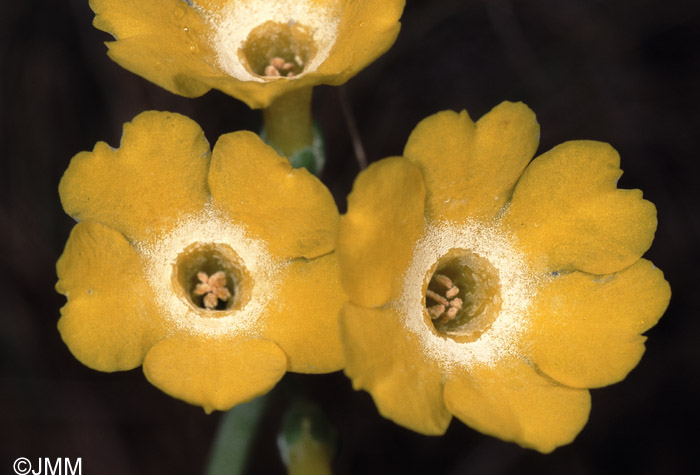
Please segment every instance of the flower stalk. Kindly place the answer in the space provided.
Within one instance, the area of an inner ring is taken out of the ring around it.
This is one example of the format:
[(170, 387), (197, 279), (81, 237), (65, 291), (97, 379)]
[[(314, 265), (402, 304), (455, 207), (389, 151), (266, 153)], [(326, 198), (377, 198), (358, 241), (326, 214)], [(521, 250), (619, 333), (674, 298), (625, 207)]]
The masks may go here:
[(291, 164), (296, 168), (304, 167), (314, 174), (319, 175), (325, 161), (325, 155), (323, 151), (323, 142), (318, 128), (314, 127), (311, 110), (312, 86), (289, 92), (278, 98), (262, 111), (264, 124), (261, 137), (281, 154), (289, 159)]

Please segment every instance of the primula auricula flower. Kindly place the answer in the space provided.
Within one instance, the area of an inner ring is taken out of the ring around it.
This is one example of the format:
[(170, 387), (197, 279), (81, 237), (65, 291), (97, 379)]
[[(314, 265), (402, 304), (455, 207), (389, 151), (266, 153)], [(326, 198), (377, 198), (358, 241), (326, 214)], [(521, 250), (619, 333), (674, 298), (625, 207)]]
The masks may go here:
[(348, 213), (341, 218), (338, 250), (341, 280), (351, 300), (342, 308), (340, 325), (348, 375), (356, 388), (369, 390), (381, 414), (399, 424), (425, 434), (443, 434), (453, 415), (477, 430), (545, 453), (572, 441), (586, 423), (590, 408), (589, 389), (621, 381), (640, 359), (645, 347), (642, 333), (655, 324), (667, 306), (671, 292), (660, 271), (641, 257), (651, 244), (656, 226), (656, 208), (637, 190), (620, 190), (615, 187), (620, 174), (618, 153), (607, 144), (590, 141), (569, 141), (530, 161), (538, 146), (539, 128), (533, 113), (523, 104), (503, 103), (474, 124), (466, 113), (442, 112), (423, 120), (411, 134), (402, 157), (389, 158), (376, 163), (358, 176), (348, 202)]
[(288, 92), (320, 84), (341, 85), (386, 51), (395, 42), (400, 26), (398, 20), (403, 10), (405, 0), (90, 0), (90, 6), (96, 14), (94, 26), (113, 35), (117, 41), (108, 43), (110, 57), (122, 66), (174, 93), (189, 97), (197, 97), (214, 88), (243, 101), (253, 108), (267, 107), (274, 99)]
[(104, 371), (128, 370), (141, 365), (150, 382), (172, 396), (211, 410), (224, 410), (269, 391), (286, 372), (328, 373), (342, 368), (342, 353), (338, 336), (337, 314), (344, 298), (337, 276), (334, 242), (339, 216), (328, 188), (304, 169), (295, 170), (252, 132), (236, 132), (220, 137), (212, 153), (199, 125), (178, 113), (144, 112), (125, 125), (119, 150), (99, 141), (92, 152), (82, 152), (74, 157), (58, 188), (65, 211), (78, 220), (57, 266), (57, 290), (68, 298), (58, 325), (63, 339), (78, 360), (92, 368)]

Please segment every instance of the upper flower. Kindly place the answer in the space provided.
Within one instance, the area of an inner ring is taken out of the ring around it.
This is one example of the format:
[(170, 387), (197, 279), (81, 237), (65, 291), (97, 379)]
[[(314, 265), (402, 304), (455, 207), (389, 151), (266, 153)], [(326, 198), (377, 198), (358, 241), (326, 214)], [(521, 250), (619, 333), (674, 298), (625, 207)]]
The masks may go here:
[(545, 452), (572, 441), (586, 423), (590, 408), (589, 388), (604, 386), (622, 380), (641, 358), (645, 339), (641, 334), (655, 324), (667, 306), (671, 292), (660, 271), (641, 257), (651, 244), (656, 226), (656, 208), (637, 190), (620, 190), (615, 187), (620, 174), (618, 153), (607, 144), (589, 141), (566, 142), (530, 162), (538, 146), (539, 128), (533, 113), (523, 104), (503, 103), (474, 124), (466, 113), (442, 112), (423, 120), (411, 134), (402, 157), (388, 158), (372, 165), (358, 177), (348, 201), (348, 212), (341, 220), (338, 249), (341, 280), (351, 300), (341, 311), (341, 333), (346, 359), (346, 372), (356, 388), (369, 390), (381, 414), (402, 425), (425, 434), (443, 434), (453, 415), (477, 430)]
[(90, 6), (96, 14), (94, 26), (115, 36), (116, 41), (108, 43), (110, 57), (122, 66), (174, 93), (189, 97), (198, 97), (213, 87), (241, 100), (253, 108), (267, 107), (275, 98), (289, 91), (320, 84), (340, 85), (384, 53), (395, 42), (400, 26), (398, 21), (406, 0), (97, 0), (90, 0)]
[(145, 112), (126, 125), (119, 150), (99, 142), (92, 151), (75, 155), (58, 188), (65, 211), (80, 221), (73, 230), (58, 265), (58, 290), (68, 298), (58, 325), (61, 335), (73, 354), (86, 365), (104, 371), (129, 370), (142, 364), (148, 380), (169, 394), (210, 410), (224, 410), (268, 391), (288, 371), (314, 373), (334, 371), (343, 367), (336, 316), (344, 298), (337, 278), (334, 242), (339, 217), (332, 197), (323, 184), (303, 169), (296, 170), (251, 132), (237, 132), (220, 137), (212, 153), (200, 127), (190, 119), (173, 113)]

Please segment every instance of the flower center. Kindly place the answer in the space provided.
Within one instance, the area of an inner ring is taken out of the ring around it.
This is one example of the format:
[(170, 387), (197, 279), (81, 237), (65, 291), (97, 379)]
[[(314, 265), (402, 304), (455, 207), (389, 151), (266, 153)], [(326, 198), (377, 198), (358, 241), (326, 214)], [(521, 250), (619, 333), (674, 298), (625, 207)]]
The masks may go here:
[(462, 341), (473, 341), (489, 328), (498, 314), (501, 304), (500, 287), (497, 271), (489, 261), (475, 253), (464, 249), (451, 249), (431, 269), (432, 275), (425, 290), (425, 307), (434, 327), (437, 332)]
[(260, 77), (292, 77), (300, 74), (304, 71), (305, 67), (316, 55), (317, 49), (312, 32), (308, 28), (291, 20), (286, 23), (268, 21), (254, 28), (249, 34), (242, 47), (239, 51), (239, 56), (249, 72)]
[(217, 316), (216, 313), (242, 308), (250, 298), (252, 290), (252, 280), (242, 261), (233, 249), (226, 244), (216, 243), (196, 243), (187, 247), (178, 257), (174, 267), (173, 280), (175, 291), (192, 306), (197, 309), (211, 312), (206, 316)]

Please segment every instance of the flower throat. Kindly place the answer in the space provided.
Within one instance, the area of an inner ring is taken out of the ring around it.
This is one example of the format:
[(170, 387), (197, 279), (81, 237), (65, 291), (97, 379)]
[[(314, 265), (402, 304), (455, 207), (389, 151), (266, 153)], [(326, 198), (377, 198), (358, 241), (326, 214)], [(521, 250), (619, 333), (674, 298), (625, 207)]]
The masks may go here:
[(310, 60), (315, 56), (317, 48), (309, 29), (293, 22), (284, 23), (268, 21), (253, 29), (250, 33), (239, 53), (242, 60), (252, 74), (262, 77), (293, 77), (302, 73)]
[(490, 327), (497, 315), (501, 304), (500, 289), (497, 271), (487, 260), (472, 252), (461, 249), (452, 249), (436, 263), (425, 292), (425, 307), (435, 330), (441, 334), (468, 341), (477, 338)]
[(235, 251), (225, 244), (213, 243), (194, 243), (187, 248), (178, 256), (173, 277), (173, 282), (176, 292), (192, 306), (201, 311), (205, 311), (207, 316), (215, 316), (219, 312), (239, 309), (250, 299), (252, 283), (251, 278)]

